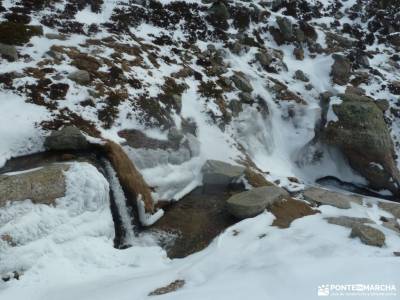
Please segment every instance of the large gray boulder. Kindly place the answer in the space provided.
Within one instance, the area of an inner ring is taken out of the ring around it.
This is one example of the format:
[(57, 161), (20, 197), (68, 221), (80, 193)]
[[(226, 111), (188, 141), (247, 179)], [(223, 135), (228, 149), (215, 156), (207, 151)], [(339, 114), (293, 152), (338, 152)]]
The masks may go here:
[(395, 161), (395, 153), (393, 144), (389, 130), (385, 121), (383, 113), (371, 98), (364, 96), (351, 93), (348, 93), (339, 95), (343, 103), (332, 105), (332, 109), (337, 117), (337, 121), (329, 121), (323, 129), (323, 141), (340, 149), (347, 158), (352, 168), (358, 172), (368, 180), (371, 188), (378, 190), (385, 189), (390, 190), (394, 195), (399, 195), (400, 179), (400, 174)]
[(287, 191), (279, 187), (275, 186), (266, 186), (264, 187), (254, 188), (254, 189), (244, 192), (236, 194), (231, 197), (227, 200), (227, 208), (230, 213), (237, 218), (241, 219), (253, 217), (263, 212), (266, 208), (270, 206), (276, 202), (286, 197), (290, 197)]
[(65, 196), (66, 189), (66, 185), (64, 172), (68, 170), (69, 166), (65, 164), (55, 164), (52, 165), (24, 172), (15, 173), (11, 173), (7, 175), (0, 175), (0, 207), (4, 206), (9, 201), (20, 201), (30, 199), (33, 203), (52, 204), (58, 198)]
[(335, 192), (321, 188), (316, 187), (312, 187), (305, 190), (303, 194), (304, 198), (308, 201), (326, 205), (330, 205), (342, 209), (347, 209), (351, 208), (351, 202), (361, 204), (363, 199), (359, 196), (353, 195), (347, 195)]
[(245, 167), (232, 165), (221, 161), (213, 160), (208, 160), (202, 168), (203, 180), (203, 185), (218, 185), (227, 186), (237, 180), (244, 175)]
[(360, 224), (355, 226), (354, 226), (351, 232), (350, 237), (354, 238), (356, 237), (360, 238), (361, 242), (367, 245), (381, 247), (385, 244), (385, 236), (381, 231), (377, 229), (367, 225)]
[(69, 79), (76, 82), (77, 83), (83, 85), (90, 83), (91, 79), (89, 72), (85, 70), (78, 70), (73, 72), (68, 75), (68, 79)]
[(73, 126), (67, 126), (58, 131), (53, 131), (45, 140), (44, 145), (47, 150), (53, 150), (57, 151), (62, 150), (86, 150), (90, 148), (90, 144), (82, 133), (77, 127)]

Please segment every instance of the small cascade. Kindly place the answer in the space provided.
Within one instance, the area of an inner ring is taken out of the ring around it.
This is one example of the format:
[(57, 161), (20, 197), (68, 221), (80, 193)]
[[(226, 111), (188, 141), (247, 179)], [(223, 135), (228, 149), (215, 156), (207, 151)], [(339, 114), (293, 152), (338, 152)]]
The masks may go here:
[[(106, 170), (112, 198), (111, 205), (115, 205), (116, 210), (118, 214), (118, 219), (122, 228), (119, 231), (120, 236), (118, 241), (116, 243), (117, 248), (123, 248), (129, 246), (131, 246), (135, 237), (135, 233), (134, 226), (132, 220), (131, 208), (127, 206), (126, 202), (126, 198), (115, 171), (111, 165), (108, 161), (104, 160), (103, 162)], [(115, 235), (118, 235), (117, 231)]]

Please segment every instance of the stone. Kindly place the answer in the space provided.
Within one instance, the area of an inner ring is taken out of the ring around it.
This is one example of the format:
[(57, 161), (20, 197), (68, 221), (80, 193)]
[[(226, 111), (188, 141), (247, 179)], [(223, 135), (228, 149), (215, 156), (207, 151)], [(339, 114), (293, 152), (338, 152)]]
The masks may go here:
[(396, 32), (398, 33), (393, 33), (389, 35), (388, 34), (388, 38), (387, 36), (389, 42), (393, 45), (397, 47), (400, 47), (400, 33)]
[(375, 101), (375, 102), (379, 109), (383, 112), (387, 111), (390, 107), (389, 101), (385, 99), (379, 99)]
[(282, 33), (283, 37), (286, 41), (290, 41), (293, 37), (293, 26), (290, 20), (286, 17), (278, 17), (280, 16), (276, 17), (276, 20), (279, 27), (280, 32)]
[(163, 295), (169, 293), (173, 292), (181, 288), (185, 285), (185, 281), (183, 280), (175, 280), (175, 281), (164, 287), (158, 288), (153, 291), (149, 293), (149, 296)]
[(351, 167), (367, 179), (371, 188), (378, 190), (383, 189), (387, 189), (397, 196), (399, 194), (400, 180), (400, 174), (397, 168), (394, 156), (394, 148), (390, 133), (383, 114), (380, 108), (376, 105), (374, 100), (368, 97), (349, 93), (345, 94), (340, 94), (341, 103), (332, 105), (333, 111), (337, 117), (336, 121), (331, 121), (324, 127), (323, 140), (326, 143), (339, 148), (348, 159)]
[(351, 232), (350, 237), (353, 238), (357, 237), (360, 238), (361, 242), (367, 245), (381, 247), (385, 244), (385, 235), (379, 230), (370, 226), (366, 225), (359, 224), (353, 227)]
[(73, 72), (68, 75), (68, 79), (69, 79), (76, 82), (77, 83), (83, 85), (90, 83), (91, 79), (89, 72), (85, 70), (78, 70)]
[(52, 33), (47, 33), (46, 35), (45, 33), (45, 37), (48, 39), (53, 40), (62, 40), (62, 41), (66, 40), (66, 36), (62, 34)]
[(294, 79), (300, 80), (304, 82), (309, 82), (310, 80), (306, 74), (302, 71), (301, 70), (297, 70), (294, 75)]
[(328, 190), (316, 187), (310, 187), (304, 191), (303, 195), (305, 200), (318, 203), (325, 205), (330, 205), (342, 209), (347, 209), (351, 208), (351, 203), (362, 204), (362, 198), (359, 196), (342, 194)]
[(400, 205), (399, 203), (389, 202), (381, 202), (381, 200), (378, 204), (378, 207), (381, 209), (386, 211), (390, 213), (395, 217), (399, 219), (400, 219)]
[(231, 78), (235, 85), (238, 89), (244, 92), (251, 93), (253, 90), (253, 88), (250, 82), (245, 76), (244, 74), (240, 73), (235, 73)]
[(207, 160), (202, 168), (203, 180), (203, 185), (220, 185), (227, 186), (240, 178), (245, 172), (245, 168), (241, 166), (237, 166), (226, 163), (221, 161), (213, 160)]
[(254, 189), (244, 192), (236, 194), (231, 197), (227, 200), (227, 208), (230, 213), (234, 216), (239, 219), (243, 219), (253, 217), (261, 213), (268, 207), (272, 205), (276, 202), (290, 196), (287, 191), (279, 187), (275, 186), (266, 186), (264, 187), (254, 188)]
[(295, 48), (294, 47), (293, 54), (297, 61), (298, 60), (304, 60), (304, 52), (303, 48)]
[(56, 199), (65, 196), (66, 189), (66, 185), (64, 172), (68, 170), (70, 166), (63, 164), (56, 164), (18, 173), (9, 173), (4, 175), (0, 175), (0, 207), (4, 206), (9, 201), (21, 201), (29, 199), (36, 204), (53, 204)]
[(228, 25), (227, 20), (228, 20), (230, 16), (229, 11), (227, 7), (223, 2), (217, 1), (212, 4), (208, 12), (208, 19), (212, 25), (218, 28), (225, 29), (229, 26)]
[(264, 51), (259, 51), (261, 52), (256, 53), (255, 57), (256, 59), (264, 69), (269, 67), (273, 60), (273, 58), (268, 52)]
[(57, 151), (62, 150), (87, 150), (90, 148), (90, 144), (82, 133), (77, 127), (73, 126), (67, 126), (58, 131), (53, 131), (45, 140), (44, 145), (47, 150), (53, 150)]
[(362, 224), (369, 223), (367, 224), (371, 224), (375, 223), (371, 220), (367, 218), (361, 218), (344, 216), (341, 216), (337, 217), (328, 217), (324, 218), (328, 223), (345, 227), (352, 228), (357, 225)]
[(400, 233), (400, 225), (395, 218), (389, 218), (391, 219), (385, 218), (381, 218), (382, 224), (382, 226), (398, 233)]
[(331, 74), (334, 83), (338, 84), (339, 85), (346, 85), (348, 82), (350, 78), (351, 72), (351, 63), (348, 59), (341, 55), (335, 54), (331, 56), (334, 60), (334, 64), (332, 65)]
[(14, 46), (1, 43), (0, 44), (0, 56), (4, 57), (6, 59), (11, 62), (18, 60), (18, 53), (16, 47)]
[(313, 209), (304, 201), (295, 200), (291, 198), (284, 199), (286, 200), (276, 202), (268, 209), (275, 217), (274, 222), (273, 220), (272, 226), (276, 226), (280, 228), (288, 228), (294, 220), (318, 213), (319, 211)]

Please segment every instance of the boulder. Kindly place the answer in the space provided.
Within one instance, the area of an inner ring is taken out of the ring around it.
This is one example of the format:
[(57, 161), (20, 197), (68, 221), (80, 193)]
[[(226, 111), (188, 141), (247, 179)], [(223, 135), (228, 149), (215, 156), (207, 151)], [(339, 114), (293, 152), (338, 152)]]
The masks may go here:
[(370, 226), (361, 224), (359, 224), (353, 227), (351, 232), (350, 237), (353, 238), (357, 237), (360, 238), (361, 242), (367, 245), (381, 247), (385, 244), (385, 235), (379, 230)]
[(270, 206), (276, 202), (286, 197), (290, 197), (287, 191), (279, 187), (275, 186), (266, 186), (264, 187), (254, 188), (254, 189), (240, 193), (234, 195), (227, 200), (227, 208), (230, 213), (237, 218), (241, 219), (253, 217), (263, 212), (266, 208)]
[(371, 219), (365, 218), (361, 218), (345, 216), (340, 216), (338, 217), (326, 217), (325, 219), (328, 223), (345, 227), (352, 228), (357, 225), (368, 223), (368, 224), (372, 224), (374, 223)]
[(211, 6), (208, 12), (208, 19), (211, 24), (217, 28), (226, 29), (228, 28), (228, 25), (227, 20), (228, 20), (230, 16), (228, 8), (224, 3), (220, 1), (215, 1)]
[(9, 201), (21, 201), (29, 199), (34, 203), (47, 204), (52, 204), (58, 198), (65, 197), (66, 185), (64, 172), (68, 170), (69, 166), (65, 164), (54, 164), (37, 169), (36, 169), (15, 173), (9, 173), (4, 175), (0, 175), (0, 207), (4, 206)]
[(300, 80), (304, 82), (309, 82), (310, 80), (306, 74), (302, 71), (301, 70), (297, 70), (294, 75), (294, 79)]
[(14, 46), (1, 43), (0, 44), (0, 56), (4, 57), (6, 59), (11, 62), (16, 61), (18, 58), (18, 53), (16, 47)]
[(400, 81), (392, 81), (389, 85), (388, 87), (390, 92), (393, 94), (398, 95), (400, 95)]
[(91, 79), (89, 72), (85, 70), (78, 70), (73, 72), (68, 75), (68, 79), (69, 79), (76, 82), (77, 83), (83, 85), (90, 83)]
[(266, 51), (259, 51), (255, 56), (256, 59), (264, 69), (267, 69), (269, 66), (273, 61), (273, 57)]
[(253, 90), (253, 88), (250, 82), (245, 76), (244, 74), (240, 73), (235, 73), (231, 78), (235, 85), (238, 89), (244, 92), (251, 93)]
[(45, 140), (44, 145), (47, 150), (53, 150), (57, 151), (62, 150), (88, 150), (90, 147), (90, 145), (86, 138), (78, 128), (74, 126), (67, 126), (58, 131), (53, 131)]
[(244, 175), (245, 167), (232, 165), (221, 161), (213, 160), (207, 160), (202, 168), (203, 180), (203, 185), (218, 185), (227, 186), (235, 181), (237, 181), (240, 177)]
[(351, 202), (361, 204), (363, 199), (359, 196), (351, 195), (347, 195), (316, 187), (312, 187), (305, 190), (303, 194), (304, 198), (308, 201), (314, 202), (325, 205), (330, 205), (342, 209), (347, 209), (351, 208)]
[(400, 179), (400, 175), (394, 157), (395, 153), (393, 144), (390, 133), (381, 110), (370, 97), (347, 93), (339, 95), (342, 101), (341, 103), (332, 105), (332, 108), (337, 117), (337, 121), (331, 121), (324, 127), (323, 138), (324, 142), (339, 148), (347, 158), (351, 167), (365, 177), (369, 181), (370, 187), (377, 190), (384, 189), (390, 190), (395, 195), (399, 195)]
[(351, 62), (345, 57), (341, 55), (335, 54), (331, 56), (334, 60), (334, 64), (332, 65), (331, 74), (334, 83), (338, 84), (339, 85), (345, 85), (348, 83), (351, 73)]

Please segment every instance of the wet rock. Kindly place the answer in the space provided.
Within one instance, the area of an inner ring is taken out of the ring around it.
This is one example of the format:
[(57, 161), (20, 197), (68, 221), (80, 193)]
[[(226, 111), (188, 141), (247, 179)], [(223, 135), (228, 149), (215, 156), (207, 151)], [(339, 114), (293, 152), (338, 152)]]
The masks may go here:
[(86, 138), (78, 128), (74, 126), (67, 126), (58, 131), (53, 131), (45, 140), (44, 145), (47, 150), (86, 150), (90, 148), (90, 145)]
[(297, 70), (294, 75), (294, 79), (300, 80), (304, 82), (309, 82), (310, 80), (306, 74), (302, 71), (301, 70)]
[(58, 198), (65, 197), (66, 187), (64, 172), (68, 170), (69, 166), (64, 164), (53, 164), (55, 165), (46, 166), (39, 169), (30, 170), (25, 172), (15, 174), (11, 173), (4, 175), (0, 175), (0, 207), (5, 205), (7, 201), (21, 201), (29, 199), (34, 203), (47, 204), (52, 204)]
[(85, 85), (89, 83), (90, 83), (91, 79), (89, 72), (85, 70), (78, 70), (69, 74), (68, 77), (69, 79), (78, 83), (78, 84)]
[(203, 185), (210, 185), (227, 186), (237, 180), (244, 174), (245, 168), (241, 166), (235, 166), (221, 161), (213, 160), (207, 160), (202, 168), (203, 180)]
[(303, 194), (305, 199), (308, 201), (314, 202), (325, 205), (330, 205), (339, 208), (343, 209), (347, 209), (351, 208), (351, 202), (361, 204), (363, 199), (359, 196), (351, 195), (347, 195), (316, 187), (312, 187), (305, 190)]
[(11, 45), (22, 45), (30, 41), (31, 37), (43, 35), (43, 30), (42, 26), (38, 26), (26, 25), (22, 23), (6, 22), (2, 22), (0, 25), (0, 43)]
[(253, 88), (250, 82), (245, 76), (244, 74), (240, 73), (235, 73), (231, 78), (235, 85), (238, 89), (244, 92), (251, 93), (253, 90)]
[(257, 188), (244, 192), (236, 194), (231, 197), (227, 200), (227, 208), (230, 213), (237, 218), (241, 219), (253, 217), (261, 213), (268, 207), (275, 203), (277, 201), (281, 200), (286, 197), (289, 197), (289, 194), (283, 189), (279, 187), (275, 186), (266, 186)]
[(371, 187), (378, 190), (383, 189), (387, 189), (395, 194), (399, 194), (400, 178), (399, 170), (397, 168), (394, 157), (394, 146), (382, 112), (371, 98), (354, 94), (340, 94), (339, 96), (343, 103), (333, 105), (332, 108), (337, 117), (337, 121), (328, 123), (324, 130), (323, 139), (326, 143), (333, 145), (339, 148), (348, 159), (351, 166), (368, 180)]
[(0, 56), (4, 57), (6, 59), (11, 62), (18, 60), (18, 53), (16, 47), (11, 45), (7, 45), (2, 43), (0, 43)]
[(335, 54), (332, 56), (334, 60), (334, 64), (332, 65), (331, 74), (334, 83), (338, 84), (339, 85), (344, 85), (348, 83), (351, 73), (351, 63), (348, 59), (341, 55)]
[(165, 208), (164, 216), (151, 227), (151, 230), (160, 234), (160, 242), (170, 258), (182, 258), (207, 247), (211, 241), (227, 228), (237, 222), (229, 213), (226, 209), (226, 200), (230, 197), (230, 193), (225, 190), (205, 190), (199, 187), (178, 201)]
[(354, 238), (356, 237), (360, 238), (361, 242), (367, 245), (381, 247), (385, 244), (385, 235), (379, 230), (370, 226), (366, 225), (361, 225), (359, 224), (353, 227), (351, 232), (350, 237)]
[(338, 217), (326, 217), (325, 219), (328, 223), (345, 227), (352, 228), (357, 225), (361, 224), (365, 224), (365, 223), (369, 224), (373, 224), (374, 222), (371, 220), (367, 218), (361, 218), (344, 216), (340, 216)]

